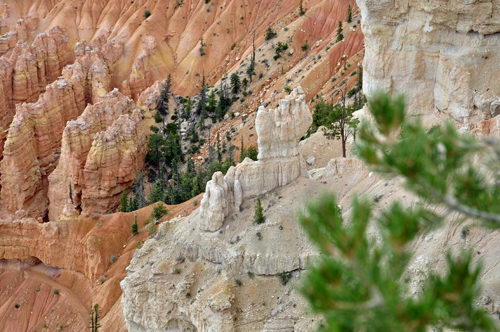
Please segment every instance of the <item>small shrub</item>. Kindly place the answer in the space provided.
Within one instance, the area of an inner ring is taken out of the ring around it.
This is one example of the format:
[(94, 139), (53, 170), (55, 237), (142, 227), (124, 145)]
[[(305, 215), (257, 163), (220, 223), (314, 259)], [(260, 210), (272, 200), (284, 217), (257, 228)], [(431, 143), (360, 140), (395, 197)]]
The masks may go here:
[(144, 16), (146, 19), (150, 17), (151, 15), (151, 14), (150, 10), (148, 10), (146, 9), (144, 13)]
[(353, 88), (349, 90), (347, 94), (348, 98), (350, 98), (355, 95), (355, 94), (358, 90), (355, 88)]
[(95, 220), (99, 219), (100, 218), (96, 215), (95, 215), (91, 218)]
[(231, 50), (232, 50), (236, 47), (236, 43), (234, 42), (231, 46)]
[(181, 270), (180, 268), (176, 268), (174, 271), (174, 274), (180, 274)]
[(89, 214), (87, 214), (86, 213), (85, 218), (88, 218), (89, 216)]
[(290, 93), (291, 91), (291, 87), (289, 86), (287, 86), (284, 88), (285, 92)]
[(255, 273), (250, 271), (247, 272), (247, 273), (250, 279), (253, 279), (255, 277)]
[(198, 201), (196, 198), (193, 202), (193, 206), (197, 206), (199, 202)]
[(299, 15), (302, 16), (306, 13), (306, 11), (304, 7), (303, 8), (302, 0), (300, 1), (299, 10)]
[(133, 235), (139, 234), (138, 233), (139, 229), (137, 219), (137, 213), (135, 213), (134, 222), (131, 227), (131, 231)]
[(156, 207), (153, 208), (152, 216), (156, 219), (160, 219), (165, 215), (169, 212), (168, 211), (164, 205), (160, 203), (158, 203)]
[(45, 322), (43, 325), (43, 328), (47, 328), (47, 324)]
[(273, 38), (277, 36), (277, 33), (274, 31), (269, 27), (266, 31), (265, 34), (265, 40), (268, 40)]
[(35, 289), (36, 292), (39, 292), (40, 290), (39, 286), (38, 288), (37, 286)]
[(241, 286), (242, 286), (242, 282), (238, 279), (235, 279), (235, 281), (236, 285)]
[(154, 116), (154, 119), (156, 123), (161, 123), (163, 120), (162, 116), (160, 116), (162, 115), (158, 113), (160, 112), (156, 112)]
[(286, 285), (288, 283), (292, 276), (292, 273), (290, 272), (283, 272), (276, 275), (279, 277), (282, 284), (282, 285)]
[(188, 291), (186, 294), (186, 297), (190, 297), (191, 295), (190, 291), (189, 293)]
[(110, 261), (112, 265), (118, 258), (118, 256), (116, 255), (112, 255)]
[(301, 46), (302, 51), (304, 51), (304, 52), (308, 50), (309, 48), (308, 40), (306, 40), (306, 42), (302, 45)]
[(58, 289), (54, 289), (53, 294), (55, 295), (59, 295), (59, 290)]
[(262, 240), (262, 238), (263, 238), (261, 233), (259, 232), (257, 232), (256, 235), (258, 239), (258, 240)]
[(17, 309), (20, 307), (20, 304), (16, 303), (14, 307)]

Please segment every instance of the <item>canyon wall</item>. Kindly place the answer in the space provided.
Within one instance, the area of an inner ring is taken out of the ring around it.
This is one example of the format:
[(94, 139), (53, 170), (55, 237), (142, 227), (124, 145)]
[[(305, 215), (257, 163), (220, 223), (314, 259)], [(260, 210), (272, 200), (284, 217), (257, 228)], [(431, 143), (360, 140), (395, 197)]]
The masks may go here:
[[(0, 167), (2, 188), (1, 193), (3, 207), (11, 213), (22, 209), (32, 217), (45, 216), (47, 208), (47, 200), (46, 193), (48, 185), (47, 180), (49, 175), (56, 167), (60, 153), (62, 135), (67, 121), (75, 119), (83, 112), (87, 103), (95, 103), (110, 90), (110, 66), (118, 59), (123, 49), (123, 45), (111, 43), (105, 45), (103, 40), (95, 40), (92, 44), (81, 43), (74, 48), (77, 59), (74, 64), (66, 66), (62, 71), (62, 77), (47, 86), (45, 91), (35, 103), (16, 104), (16, 112), (5, 141), (2, 161)], [(38, 82), (34, 81), (33, 85), (38, 89)]]
[(414, 115), (428, 115), (432, 113), (464, 123), (468, 123), (490, 118), (500, 113), (500, 85), (495, 78), (500, 74), (498, 66), (500, 59), (500, 1), (453, 0), (412, 1), (404, 0), (357, 0), (362, 15), (362, 26), (365, 37), (365, 49), (363, 87), (365, 94), (369, 95), (378, 89), (384, 89), (394, 93), (406, 93), (409, 112)]
[(55, 81), (60, 75), (63, 68), (74, 61), (74, 56), (67, 44), (69, 37), (65, 29), (57, 26), (45, 33), (39, 34), (30, 46), (20, 40), (13, 48), (13, 51), (10, 57), (4, 56), (0, 57), (0, 154), (3, 152), (3, 147), (7, 132), (15, 113), (15, 105), (25, 102), (36, 102), (41, 92), (45, 91), (47, 85)]

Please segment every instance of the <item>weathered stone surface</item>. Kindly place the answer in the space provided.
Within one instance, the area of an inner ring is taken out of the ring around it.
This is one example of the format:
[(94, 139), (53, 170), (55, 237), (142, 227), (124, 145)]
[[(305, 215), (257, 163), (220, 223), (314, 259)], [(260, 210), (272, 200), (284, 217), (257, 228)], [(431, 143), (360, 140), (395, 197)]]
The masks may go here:
[(305, 96), (300, 86), (284, 99), (280, 101), (278, 109), (267, 112), (260, 106), (256, 120), (256, 130), (258, 135), (259, 153), (257, 163), (248, 158), (238, 165), (229, 169), (225, 177), (219, 172), (214, 174), (211, 181), (207, 183), (204, 197), (201, 203), (199, 228), (205, 231), (215, 231), (221, 227), (224, 219), (232, 209), (237, 210), (245, 199), (264, 193), (280, 186), (284, 186), (294, 180), (301, 175), (305, 175), (304, 161), (299, 152), (298, 141), (307, 131), (312, 122), (312, 118), (305, 101)]
[[(49, 181), (48, 198), (50, 203), (49, 208), (49, 220), (57, 220), (61, 214), (64, 216), (72, 216), (75, 210), (80, 209), (82, 190), (85, 181), (83, 172), (87, 158), (93, 142), (92, 138), (98, 133), (107, 129), (112, 125), (114, 121), (122, 115), (131, 113), (134, 107), (133, 101), (123, 95), (115, 89), (107, 95), (101, 98), (96, 104), (87, 106), (84, 112), (75, 120), (68, 122), (63, 132), (62, 141), (61, 154), (58, 164), (56, 168), (49, 177)], [(69, 189), (70, 185), (72, 189), (72, 196), (73, 204), (69, 196)]]
[(137, 108), (131, 115), (122, 115), (105, 131), (96, 134), (87, 158), (83, 172), (84, 181), (82, 185), (82, 212), (106, 212), (117, 207), (123, 189), (128, 189), (134, 182), (137, 170), (143, 168), (146, 152), (146, 136), (141, 129), (142, 114)]
[(498, 76), (499, 70), (497, 64), (500, 59), (499, 19), (500, 1), (417, 1), (397, 0), (390, 1), (368, 0), (357, 0), (362, 16), (362, 26), (365, 36), (364, 81), (363, 87), (365, 94), (371, 94), (376, 89), (386, 89), (394, 93), (406, 93), (410, 114), (428, 114), (436, 111), (463, 123), (473, 122), (490, 117), (497, 112), (500, 93), (500, 85), (492, 78)]

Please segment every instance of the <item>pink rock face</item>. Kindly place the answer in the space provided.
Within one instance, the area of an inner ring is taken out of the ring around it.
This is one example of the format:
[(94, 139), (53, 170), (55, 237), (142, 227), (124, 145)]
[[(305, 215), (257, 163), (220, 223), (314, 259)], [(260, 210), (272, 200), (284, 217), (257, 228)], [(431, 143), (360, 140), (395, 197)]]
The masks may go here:
[(11, 28), (10, 32), (7, 32), (7, 26), (4, 21), (0, 21), (0, 40), (0, 56), (5, 54), (14, 48), (19, 41), (26, 41), (30, 33), (37, 29), (39, 21), (39, 19), (37, 18), (26, 17), (26, 19), (19, 19), (15, 25)]
[(92, 147), (88, 154), (83, 174), (84, 180), (82, 192), (82, 213), (99, 212), (103, 213), (117, 206), (123, 189), (129, 188), (134, 183), (136, 171), (143, 167), (146, 152), (146, 136), (141, 129), (142, 116), (140, 110), (134, 110), (133, 115), (122, 115), (105, 131), (96, 134)]
[[(67, 215), (80, 209), (82, 189), (85, 182), (83, 170), (90, 150), (93, 142), (92, 138), (98, 133), (107, 129), (112, 125), (114, 121), (122, 115), (126, 115), (132, 112), (134, 106), (133, 101), (126, 97), (115, 89), (109, 94), (101, 98), (100, 101), (93, 105), (88, 105), (83, 113), (75, 120), (68, 122), (62, 136), (62, 141), (61, 154), (58, 164), (56, 168), (49, 177), (49, 183), (48, 196), (50, 204), (49, 207), (49, 220), (57, 220), (61, 214)], [(69, 189), (70, 185), (72, 189), (72, 196), (73, 204), (69, 198)], [(69, 202), (72, 206), (66, 207)]]
[[(1, 195), (4, 206), (8, 211), (13, 212), (23, 208), (31, 217), (46, 216), (48, 201), (46, 195), (48, 177), (55, 168), (60, 154), (62, 134), (67, 122), (76, 118), (84, 111), (86, 104), (98, 102), (100, 97), (104, 96), (110, 87), (110, 76), (108, 63), (117, 58), (113, 55), (121, 49), (120, 45), (111, 46), (107, 49), (110, 57), (86, 45), (73, 65), (69, 65), (64, 68), (62, 78), (47, 86), (47, 91), (34, 103), (17, 105), (15, 116), (5, 142), (2, 162), (0, 167), (2, 188)], [(101, 49), (102, 44), (95, 47)]]
[(0, 90), (4, 92), (0, 95), (0, 155), (3, 151), (3, 147), (6, 136), (6, 132), (12, 122), (15, 112), (15, 105), (25, 102), (36, 102), (41, 92), (45, 91), (47, 84), (54, 82), (59, 76), (64, 66), (74, 61), (74, 57), (67, 44), (69, 38), (64, 28), (54, 27), (46, 34), (44, 33), (37, 36), (31, 46), (20, 42), (15, 47), (10, 58), (4, 57), (0, 58), (0, 74), (2, 86)]

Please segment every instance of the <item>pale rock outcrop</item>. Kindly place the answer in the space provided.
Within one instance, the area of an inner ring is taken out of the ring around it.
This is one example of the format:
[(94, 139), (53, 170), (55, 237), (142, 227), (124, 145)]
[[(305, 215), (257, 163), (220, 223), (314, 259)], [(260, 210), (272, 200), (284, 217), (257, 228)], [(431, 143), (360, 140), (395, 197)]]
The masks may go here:
[(499, 113), (500, 97), (500, 84), (494, 79), (499, 73), (498, 64), (500, 60), (500, 0), (488, 1), (419, 1), (397, 0), (386, 1), (372, 0), (356, 0), (361, 10), (363, 32), (366, 38), (365, 43), (363, 86), (365, 94), (370, 94), (377, 89), (386, 89), (393, 93), (406, 93), (409, 113), (427, 115), (435, 111), (463, 123), (474, 122), (494, 116)]
[(66, 66), (63, 70), (61, 78), (47, 86), (45, 93), (41, 95), (36, 103), (16, 105), (16, 113), (13, 120), (4, 145), (3, 159), (0, 166), (2, 188), (1, 193), (3, 207), (10, 212), (14, 212), (22, 208), (32, 217), (45, 216), (48, 201), (46, 197), (47, 179), (56, 166), (60, 153), (62, 134), (67, 122), (78, 117), (84, 110), (87, 103), (95, 103), (109, 91), (110, 83), (110, 69), (108, 64), (117, 60), (116, 54), (123, 50), (123, 44), (116, 44), (111, 47), (114, 52), (103, 53), (98, 50), (105, 50), (104, 45), (86, 46), (83, 53), (79, 55), (74, 64)]
[[(146, 241), (140, 250), (136, 251), (127, 270), (127, 277), (121, 282), (123, 311), (129, 332), (178, 331), (204, 331), (233, 332), (242, 329), (246, 331), (273, 331), (282, 319), (287, 332), (290, 325), (289, 320), (296, 323), (294, 331), (303, 332), (315, 330), (310, 316), (304, 314), (303, 299), (294, 289), (293, 283), (307, 266), (309, 258), (315, 251), (295, 219), (295, 211), (303, 202), (297, 198), (283, 197), (279, 204), (275, 204), (266, 211), (266, 223), (259, 225), (252, 223), (255, 202), (251, 200), (244, 202), (242, 211), (231, 211), (226, 226), (219, 232), (207, 233), (194, 226), (200, 221), (200, 208), (189, 216), (165, 222), (159, 226), (158, 235)], [(277, 192), (262, 197), (263, 204), (267, 206), (290, 187), (276, 188)], [(291, 272), (294, 280), (284, 287), (276, 275), (283, 272)], [(293, 192), (302, 194), (304, 178), (291, 184)], [(256, 235), (257, 231), (264, 237), (260, 240)]]
[[(87, 106), (84, 112), (75, 120), (68, 122), (64, 130), (62, 138), (61, 155), (56, 169), (50, 174), (49, 178), (48, 200), (49, 198), (49, 220), (57, 220), (61, 214), (66, 217), (72, 216), (76, 210), (80, 207), (81, 201), (82, 190), (85, 180), (83, 171), (86, 163), (88, 154), (92, 146), (92, 138), (98, 133), (107, 129), (122, 115), (130, 114), (134, 107), (133, 101), (123, 95), (116, 89), (105, 96), (100, 98), (96, 104)], [(72, 196), (73, 204), (69, 198), (69, 189), (70, 185), (72, 189)]]
[(137, 170), (143, 168), (146, 152), (146, 136), (141, 129), (142, 116), (140, 110), (135, 109), (131, 115), (122, 115), (105, 131), (96, 134), (87, 158), (83, 172), (84, 181), (82, 185), (82, 212), (106, 212), (118, 205), (122, 191), (129, 188), (134, 182)]
[(312, 169), (308, 171), (308, 175), (310, 179), (315, 180), (321, 180), (321, 179), (333, 177), (340, 174), (344, 174), (354, 172), (358, 172), (366, 170), (366, 164), (359, 159), (355, 158), (332, 158), (328, 163), (327, 167), (321, 168)]
[(300, 86), (291, 92), (284, 100), (280, 100), (278, 109), (267, 111), (261, 106), (258, 111), (255, 123), (259, 148), (258, 161), (254, 162), (248, 158), (238, 165), (229, 169), (225, 177), (219, 172), (214, 174), (211, 181), (207, 183), (204, 197), (201, 203), (199, 226), (201, 230), (213, 232), (221, 227), (225, 217), (233, 210), (238, 210), (243, 200), (269, 191), (277, 187), (286, 185), (301, 175), (305, 175), (305, 167), (303, 158), (299, 153), (298, 141), (307, 131), (312, 122), (312, 117), (306, 104), (305, 96)]

